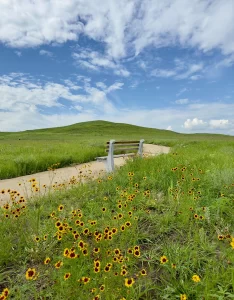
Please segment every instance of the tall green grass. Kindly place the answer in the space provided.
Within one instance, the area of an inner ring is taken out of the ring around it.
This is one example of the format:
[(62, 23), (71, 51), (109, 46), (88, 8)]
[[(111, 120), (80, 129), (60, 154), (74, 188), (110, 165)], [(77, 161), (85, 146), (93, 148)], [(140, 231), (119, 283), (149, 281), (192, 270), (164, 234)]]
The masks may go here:
[[(99, 299), (112, 300), (119, 299), (136, 300), (171, 299), (194, 300), (233, 299), (234, 289), (234, 245), (230, 243), (234, 237), (234, 172), (233, 143), (212, 141), (178, 145), (172, 149), (170, 154), (130, 161), (114, 173), (98, 181), (91, 181), (87, 184), (79, 184), (66, 191), (59, 191), (28, 203), (26, 209), (20, 209), (20, 216), (16, 219), (13, 214), (18, 204), (10, 209), (2, 209), (0, 213), (0, 234), (1, 238), (0, 249), (0, 289), (8, 288), (13, 299)], [(109, 230), (114, 227), (119, 230), (110, 241), (103, 239), (96, 243), (93, 234), (97, 230), (102, 233), (107, 226)], [(67, 224), (73, 230), (61, 233), (62, 238), (58, 239), (56, 224), (57, 220)], [(63, 255), (64, 249), (73, 247), (80, 258), (68, 259)], [(35, 268), (39, 276), (34, 280), (27, 280), (25, 276), (28, 268)], [(83, 256), (77, 245), (81, 238), (87, 244), (88, 256)], [(119, 249), (124, 257), (122, 262), (114, 262), (114, 249)], [(92, 268), (96, 257), (101, 263), (100, 272), (95, 273)], [(141, 251), (139, 257), (128, 253), (128, 248), (134, 249), (138, 245)], [(121, 225), (130, 220), (131, 226), (121, 232)], [(125, 279), (133, 278), (134, 282), (130, 288), (125, 285)], [(112, 263), (112, 268), (108, 273), (103, 270), (107, 263)], [(84, 220), (84, 227), (74, 225), (77, 219)], [(60, 269), (56, 269), (54, 264), (60, 260), (64, 263)], [(76, 241), (72, 233), (74, 229), (81, 235)], [(86, 276), (91, 279), (88, 284), (84, 284), (81, 278)], [(119, 274), (124, 264), (128, 273), (124, 275)], [(88, 227), (92, 235), (86, 236), (82, 231)], [(101, 249), (96, 255), (91, 251), (95, 246)], [(64, 280), (64, 273), (71, 273), (71, 278)], [(46, 257), (51, 259), (50, 264), (43, 264)], [(92, 226), (89, 220), (97, 220), (96, 224)], [(102, 284), (106, 286), (104, 292), (100, 290)], [(194, 274), (200, 281), (194, 282)], [(141, 275), (142, 270), (146, 272), (146, 276)], [(63, 210), (57, 209), (63, 204)], [(128, 215), (131, 210), (132, 216)], [(109, 256), (108, 250), (112, 251)]]

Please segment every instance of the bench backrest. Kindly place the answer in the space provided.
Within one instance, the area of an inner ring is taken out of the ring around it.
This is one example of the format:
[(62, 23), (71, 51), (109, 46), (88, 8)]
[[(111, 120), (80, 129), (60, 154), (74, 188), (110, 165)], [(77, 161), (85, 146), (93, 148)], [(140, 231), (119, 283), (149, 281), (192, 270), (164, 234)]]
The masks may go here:
[(116, 142), (115, 140), (110, 140), (110, 141), (106, 143), (106, 150), (104, 151), (108, 152), (107, 165), (107, 167), (109, 171), (113, 171), (114, 169), (114, 161), (113, 157), (114, 155), (114, 151), (122, 151), (126, 153), (132, 152), (133, 150), (137, 150), (137, 154), (140, 156), (142, 156), (143, 151), (143, 147), (144, 139), (139, 140), (141, 141), (120, 141)]
[(126, 152), (124, 153), (135, 150), (139, 150), (139, 146), (144, 142), (144, 140), (138, 141), (119, 141), (117, 142), (113, 140), (110, 141), (106, 143), (106, 148), (105, 152), (109, 152), (110, 146), (112, 144), (114, 144), (113, 151), (117, 151)]

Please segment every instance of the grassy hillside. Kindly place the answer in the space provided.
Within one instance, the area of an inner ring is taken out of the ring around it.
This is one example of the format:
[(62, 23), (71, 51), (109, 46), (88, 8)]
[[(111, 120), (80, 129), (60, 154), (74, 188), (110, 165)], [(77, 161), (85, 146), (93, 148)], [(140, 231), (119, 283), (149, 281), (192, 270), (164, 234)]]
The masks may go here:
[(152, 143), (171, 146), (180, 145), (184, 145), (190, 143), (196, 143), (200, 141), (211, 141), (217, 143), (225, 141), (234, 143), (234, 136), (206, 134), (181, 134), (171, 131), (148, 128), (126, 124), (101, 121), (93, 121), (91, 122), (85, 122), (63, 127), (25, 131), (19, 132), (0, 133), (0, 179), (10, 178), (42, 171), (47, 170), (52, 164), (59, 163), (60, 168), (66, 166), (76, 163), (82, 163), (94, 160), (96, 156), (105, 155), (104, 148), (105, 142), (111, 139), (121, 140), (138, 139), (144, 138), (146, 143)]

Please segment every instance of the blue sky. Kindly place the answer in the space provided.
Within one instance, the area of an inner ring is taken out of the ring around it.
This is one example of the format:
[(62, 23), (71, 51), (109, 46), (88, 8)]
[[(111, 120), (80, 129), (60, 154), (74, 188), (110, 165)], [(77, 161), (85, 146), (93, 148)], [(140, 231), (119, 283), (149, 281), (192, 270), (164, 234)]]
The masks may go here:
[(106, 120), (189, 133), (200, 132), (221, 133), (234, 135), (234, 0), (229, 0), (172, 0), (157, 1), (153, 0), (110, 0), (106, 1), (92, 0), (72, 0), (66, 1), (44, 0), (37, 1), (25, 0), (2, 0), (0, 7), (0, 131), (14, 131), (61, 126), (91, 120)]

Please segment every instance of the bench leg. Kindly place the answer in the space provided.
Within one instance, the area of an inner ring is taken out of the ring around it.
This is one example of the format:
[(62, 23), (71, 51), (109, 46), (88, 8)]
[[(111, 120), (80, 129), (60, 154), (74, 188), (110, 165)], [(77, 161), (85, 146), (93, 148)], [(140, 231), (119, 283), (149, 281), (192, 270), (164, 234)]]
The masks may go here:
[(141, 139), (139, 145), (138, 154), (141, 158), (142, 157), (143, 151), (143, 147), (144, 139)]
[(107, 163), (106, 168), (107, 172), (113, 172), (114, 170), (114, 159), (113, 155), (114, 151), (114, 146), (115, 140), (111, 140), (109, 144), (109, 150), (107, 159)]

